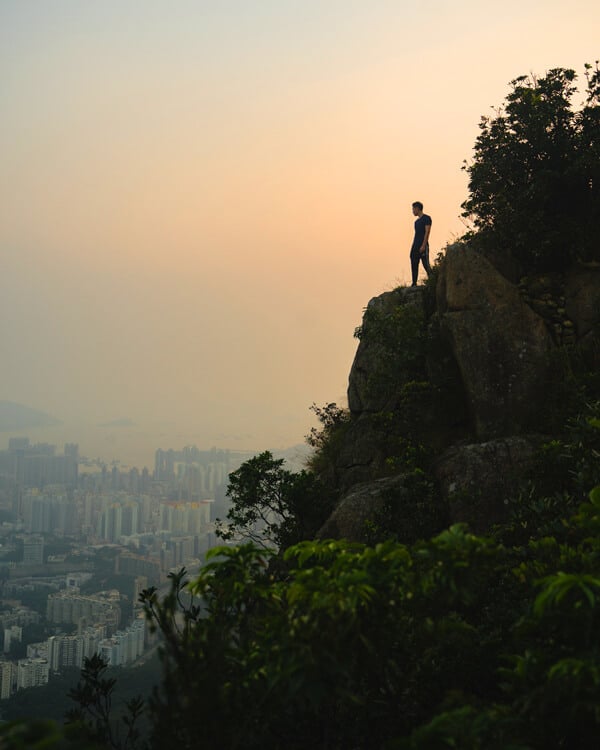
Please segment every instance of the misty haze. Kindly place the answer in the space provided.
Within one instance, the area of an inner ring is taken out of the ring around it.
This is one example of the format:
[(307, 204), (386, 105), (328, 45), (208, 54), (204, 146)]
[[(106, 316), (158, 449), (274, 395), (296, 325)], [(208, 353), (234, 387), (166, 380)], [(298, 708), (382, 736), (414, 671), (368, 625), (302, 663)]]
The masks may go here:
[(598, 0), (520, 2), (357, 0), (228, 0), (218, 3), (189, 0), (0, 0), (0, 747), (10, 750), (153, 750), (219, 747), (249, 750), (432, 750), (436, 748), (596, 750), (600, 734), (600, 88)]

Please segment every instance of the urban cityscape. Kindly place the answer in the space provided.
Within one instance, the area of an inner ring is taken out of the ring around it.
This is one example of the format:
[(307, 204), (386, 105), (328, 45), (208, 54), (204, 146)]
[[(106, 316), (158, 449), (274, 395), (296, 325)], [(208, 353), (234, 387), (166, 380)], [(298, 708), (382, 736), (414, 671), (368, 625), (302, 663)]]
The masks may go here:
[(78, 444), (68, 443), (60, 453), (55, 445), (44, 443), (33, 444), (27, 437), (9, 438), (7, 449), (0, 451), (0, 680), (0, 700), (6, 700), (20, 690), (48, 684), (50, 676), (70, 667), (82, 668), (84, 659), (98, 653), (110, 666), (132, 665), (155, 643), (147, 628), (138, 595), (146, 588), (166, 586), (168, 573), (184, 566), (191, 571), (197, 568), (207, 550), (221, 541), (215, 536), (214, 520), (227, 514), (226, 488), (229, 474), (253, 454), (213, 448), (203, 451), (194, 446), (179, 449), (156, 450), (154, 468), (121, 470), (115, 461), (112, 466), (80, 456)]

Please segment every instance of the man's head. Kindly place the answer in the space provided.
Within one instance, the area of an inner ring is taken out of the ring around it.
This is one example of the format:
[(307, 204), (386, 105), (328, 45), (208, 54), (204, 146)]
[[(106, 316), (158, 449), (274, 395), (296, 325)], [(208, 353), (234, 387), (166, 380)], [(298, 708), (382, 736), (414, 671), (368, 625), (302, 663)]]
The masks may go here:
[(421, 202), (417, 201), (412, 203), (412, 209), (413, 215), (417, 216), (421, 214), (423, 210), (423, 205)]

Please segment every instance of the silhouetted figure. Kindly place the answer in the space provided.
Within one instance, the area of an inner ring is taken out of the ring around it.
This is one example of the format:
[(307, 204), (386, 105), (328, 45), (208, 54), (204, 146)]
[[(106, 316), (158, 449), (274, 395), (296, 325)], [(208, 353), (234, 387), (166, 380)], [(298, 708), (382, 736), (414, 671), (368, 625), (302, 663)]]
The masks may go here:
[(415, 233), (410, 253), (412, 277), (412, 285), (414, 288), (417, 284), (419, 265), (421, 261), (429, 277), (431, 270), (429, 259), (429, 237), (431, 229), (432, 221), (431, 217), (423, 213), (423, 204), (417, 201), (412, 204), (412, 209), (413, 215), (417, 216), (415, 223)]

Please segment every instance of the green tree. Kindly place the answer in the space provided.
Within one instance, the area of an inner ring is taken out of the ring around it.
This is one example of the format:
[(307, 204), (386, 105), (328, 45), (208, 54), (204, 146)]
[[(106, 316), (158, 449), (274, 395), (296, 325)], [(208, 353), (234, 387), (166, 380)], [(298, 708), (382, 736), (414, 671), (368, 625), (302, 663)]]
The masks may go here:
[(90, 658), (85, 658), (80, 681), (69, 693), (69, 697), (76, 703), (76, 707), (66, 715), (73, 734), (78, 734), (88, 742), (93, 742), (112, 750), (141, 750), (144, 745), (138, 726), (140, 718), (144, 710), (144, 701), (139, 696), (133, 698), (126, 703), (126, 710), (119, 719), (115, 720), (112, 714), (114, 689), (116, 684), (116, 678), (106, 676), (109, 665), (101, 656), (95, 654)]
[(250, 545), (214, 550), (196, 580), (188, 581), (184, 570), (172, 577), (172, 593), (161, 603), (152, 589), (144, 594), (147, 614), (164, 635), (164, 682), (150, 702), (154, 726), (151, 747), (164, 747), (169, 740), (182, 748), (194, 748), (201, 736), (208, 747), (217, 743), (230, 748), (411, 748), (415, 750), (450, 747), (478, 750), (595, 748), (600, 727), (600, 576), (600, 486), (570, 522), (570, 543), (561, 545), (551, 538), (532, 540), (523, 547), (509, 548), (456, 526), (429, 540), (408, 547), (391, 541), (371, 547), (340, 541), (304, 542), (286, 550), (284, 575), (277, 577), (268, 562), (272, 553)]
[[(303, 542), (285, 553), (286, 570), (281, 578), (275, 577), (267, 559), (273, 554), (249, 545), (213, 551), (197, 579), (188, 583), (184, 571), (172, 577), (172, 592), (162, 603), (151, 589), (145, 596), (147, 614), (164, 635), (164, 683), (152, 699), (151, 714), (155, 720), (153, 746), (160, 747), (169, 739), (182, 748), (191, 747), (202, 736), (208, 746), (306, 748), (381, 747), (386, 739), (407, 733), (415, 721), (422, 721), (448, 690), (472, 694), (489, 684), (489, 675), (498, 664), (485, 628), (497, 630), (500, 611), (489, 583), (493, 571), (503, 567), (499, 547), (458, 527), (412, 549), (390, 542), (373, 547), (337, 542)], [(203, 610), (186, 602), (190, 593), (203, 601)]]
[(600, 138), (600, 86), (598, 70), (586, 65), (586, 104), (579, 110), (573, 104), (576, 75), (573, 70), (558, 68), (550, 70), (544, 77), (522, 76), (513, 80), (504, 106), (492, 117), (482, 117), (472, 163), (464, 167), (469, 176), (469, 197), (463, 204), (463, 215), (473, 221), (480, 244), (512, 253), (526, 268), (561, 269), (574, 259), (591, 260), (598, 255), (596, 236), (600, 215), (600, 155), (598, 151)]
[(242, 536), (262, 546), (285, 547), (314, 535), (327, 518), (332, 509), (331, 493), (327, 491), (315, 475), (306, 471), (296, 473), (283, 469), (284, 459), (274, 459), (270, 452), (266, 451), (242, 464), (240, 468), (230, 474), (227, 494), (233, 503), (228, 512), (226, 523), (217, 518), (217, 534), (226, 541)]

